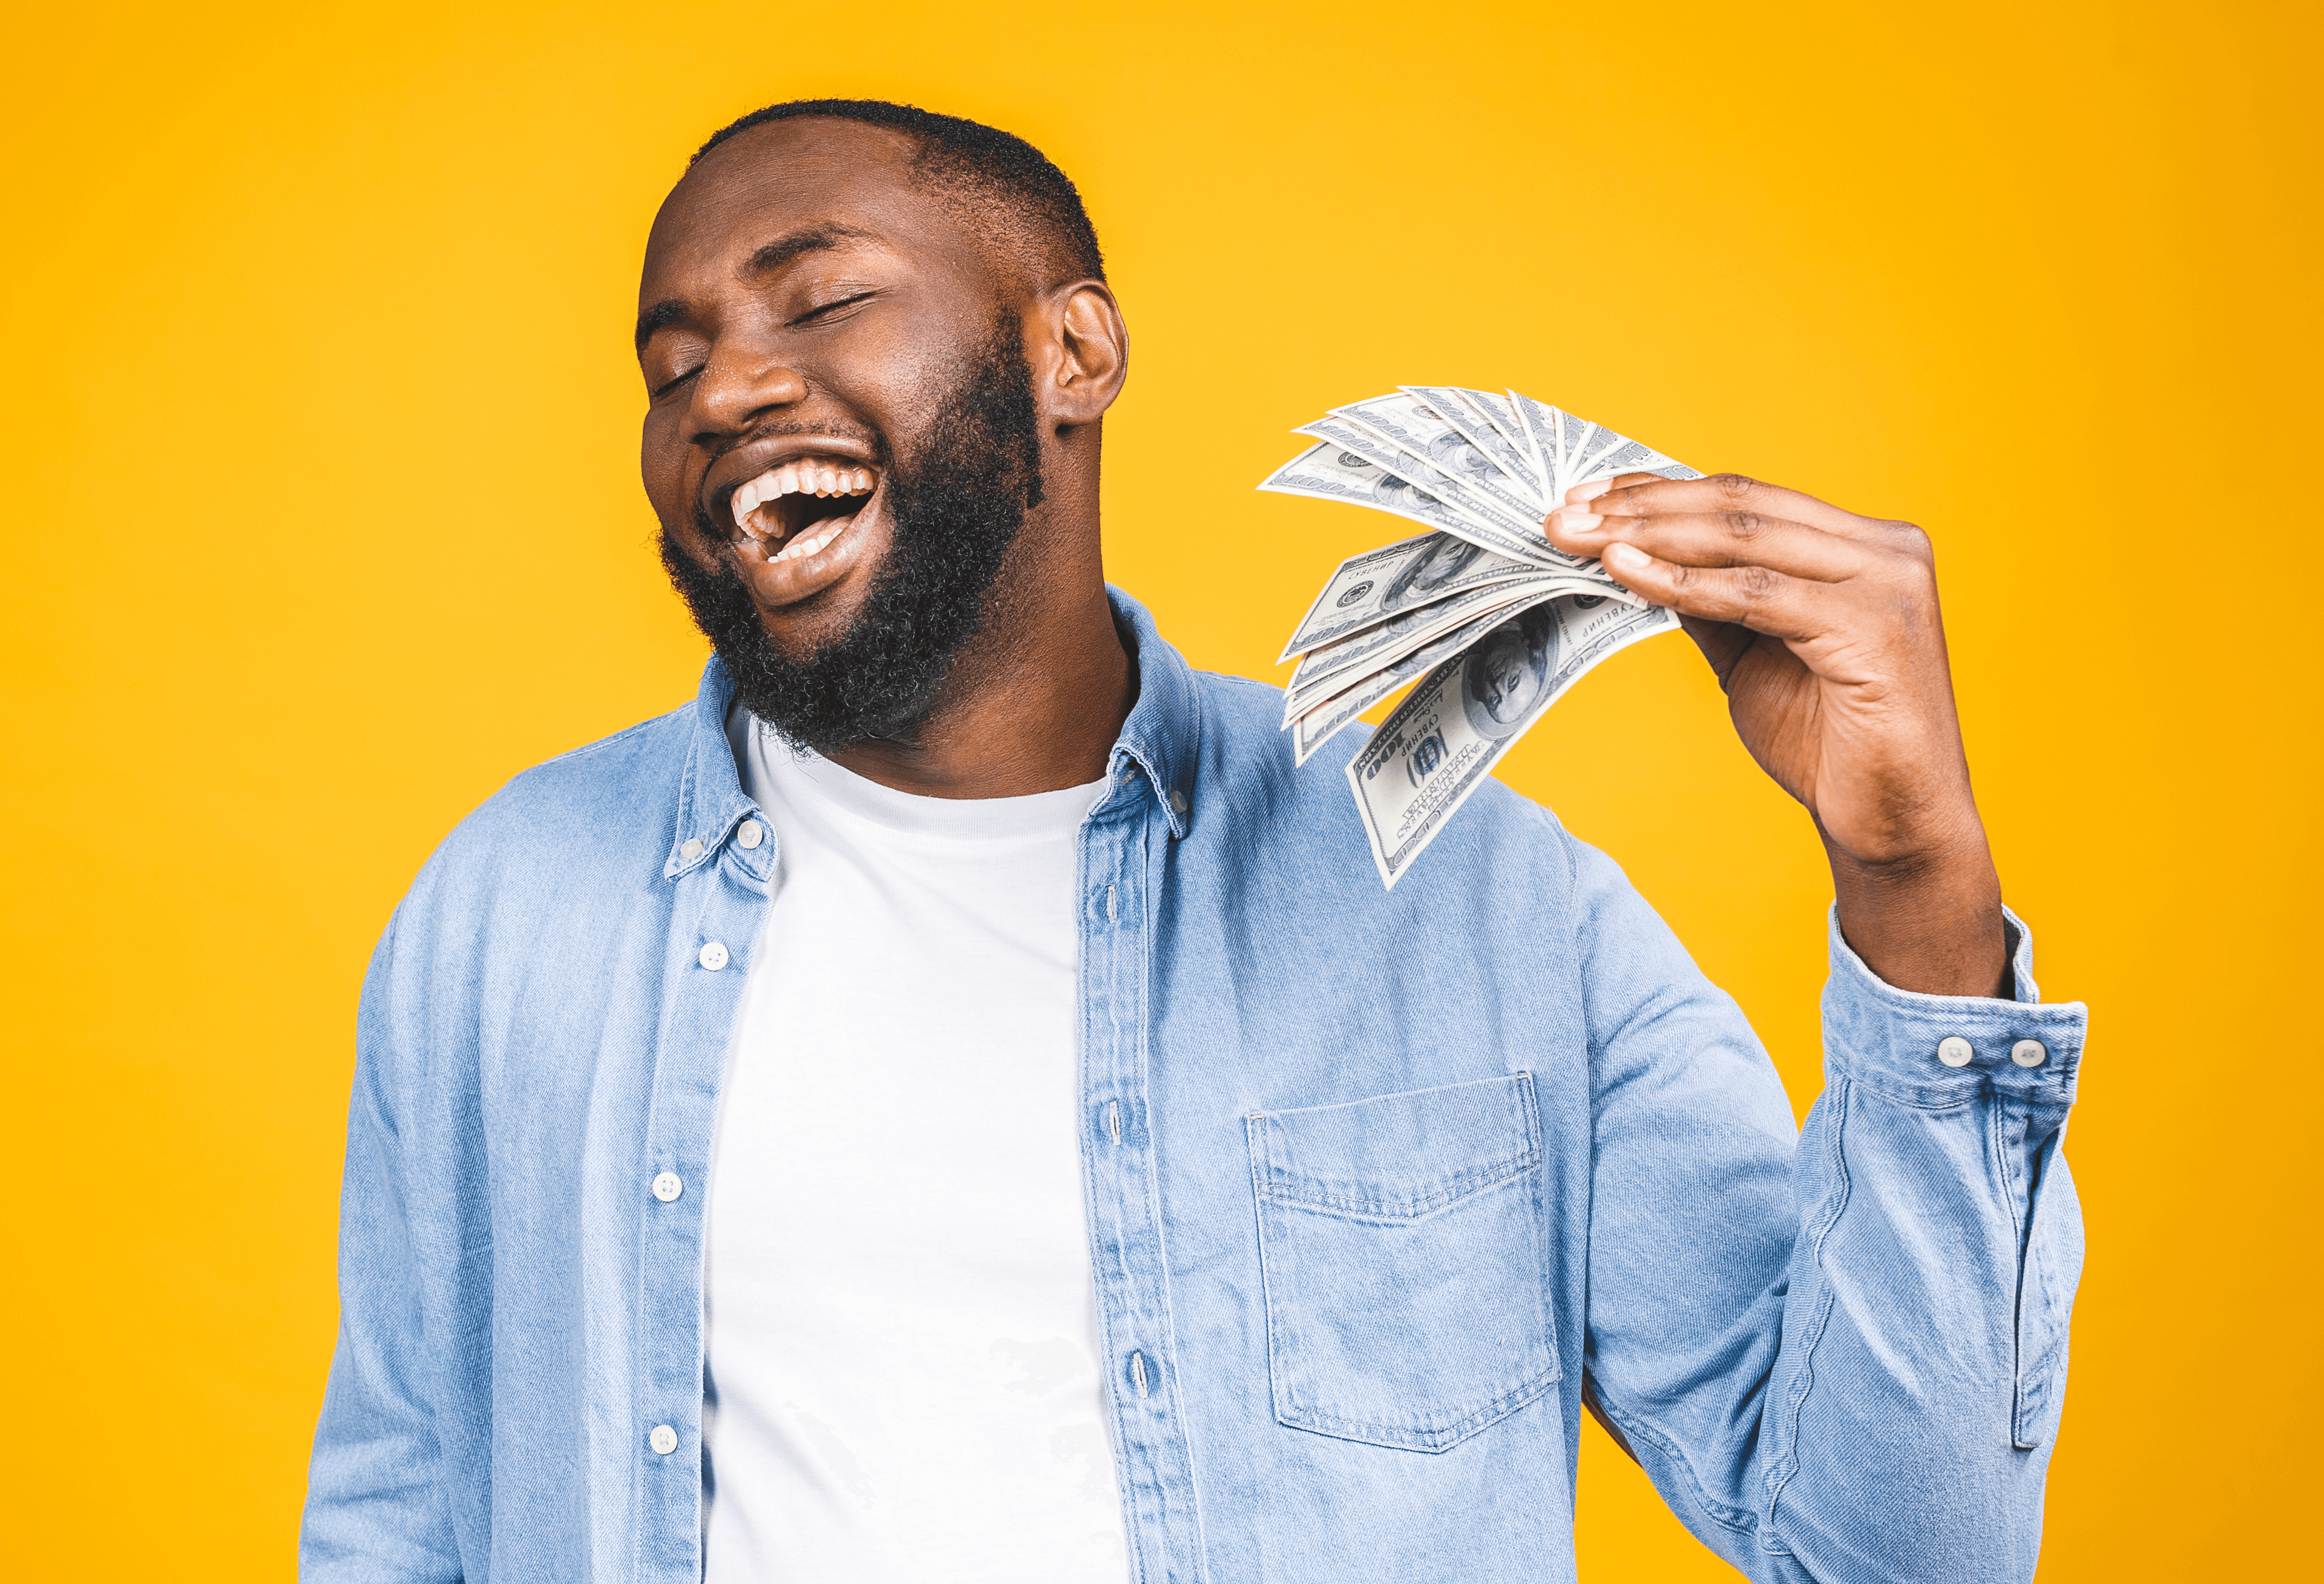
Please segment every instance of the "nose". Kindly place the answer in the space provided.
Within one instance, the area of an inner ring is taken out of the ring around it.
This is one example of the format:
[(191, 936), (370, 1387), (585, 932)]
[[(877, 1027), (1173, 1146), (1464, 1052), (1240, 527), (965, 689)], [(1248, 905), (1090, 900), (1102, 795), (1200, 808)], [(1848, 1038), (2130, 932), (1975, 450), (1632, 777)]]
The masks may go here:
[(805, 378), (770, 346), (727, 344), (715, 348), (695, 385), (689, 413), (688, 439), (696, 445), (715, 444), (747, 430), (765, 414), (801, 401), (808, 391)]

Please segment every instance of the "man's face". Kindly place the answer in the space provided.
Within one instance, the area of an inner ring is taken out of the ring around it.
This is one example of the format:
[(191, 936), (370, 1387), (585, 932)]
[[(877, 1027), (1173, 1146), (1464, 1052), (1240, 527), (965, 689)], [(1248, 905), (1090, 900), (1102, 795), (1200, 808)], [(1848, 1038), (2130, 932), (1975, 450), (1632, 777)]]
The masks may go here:
[(798, 741), (828, 751), (907, 731), (925, 712), (957, 650), (973, 633), (1004, 552), (1039, 493), (1038, 434), (1018, 313), (958, 223), (908, 182), (910, 141), (886, 130), (816, 117), (754, 127), (717, 148), (689, 173), (666, 203), (650, 237), (641, 290), (640, 360), (650, 398), (641, 448), (645, 483), (663, 529), (664, 561), (754, 711)]

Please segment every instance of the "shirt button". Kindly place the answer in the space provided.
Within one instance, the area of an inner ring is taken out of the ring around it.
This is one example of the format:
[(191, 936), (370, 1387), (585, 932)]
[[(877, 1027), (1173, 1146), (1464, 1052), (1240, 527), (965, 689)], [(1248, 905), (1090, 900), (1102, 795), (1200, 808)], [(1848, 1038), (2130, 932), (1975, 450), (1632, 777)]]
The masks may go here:
[(2024, 1068), (2034, 1068), (2043, 1064), (2048, 1054), (2045, 1045), (2038, 1040), (2028, 1039), (2017, 1042), (2012, 1048), (2011, 1058), (2015, 1064)]
[(665, 1424), (656, 1426), (649, 1432), (649, 1444), (652, 1450), (659, 1454), (667, 1456), (675, 1450), (678, 1443), (678, 1437), (672, 1427)]
[(1184, 815), (1189, 807), (1189, 801), (1184, 791), (1174, 787), (1168, 794), (1168, 801), (1171, 807), (1176, 813)]
[(763, 827), (756, 820), (745, 819), (737, 828), (737, 841), (740, 846), (747, 850), (754, 850), (761, 844), (764, 834)]
[(700, 948), (697, 958), (702, 968), (714, 972), (722, 970), (729, 961), (728, 950), (721, 942), (712, 941), (706, 944)]
[(700, 856), (704, 850), (704, 844), (699, 839), (689, 838), (682, 843), (679, 851), (682, 859), (689, 862)]
[(666, 1202), (675, 1202), (683, 1193), (683, 1181), (677, 1174), (665, 1172), (659, 1174), (651, 1181), (651, 1192), (658, 1200)]
[(1958, 1036), (1950, 1036), (1941, 1042), (1937, 1049), (1937, 1058), (1944, 1066), (1959, 1068), (1969, 1064), (1974, 1056), (1973, 1047), (1967, 1039)]

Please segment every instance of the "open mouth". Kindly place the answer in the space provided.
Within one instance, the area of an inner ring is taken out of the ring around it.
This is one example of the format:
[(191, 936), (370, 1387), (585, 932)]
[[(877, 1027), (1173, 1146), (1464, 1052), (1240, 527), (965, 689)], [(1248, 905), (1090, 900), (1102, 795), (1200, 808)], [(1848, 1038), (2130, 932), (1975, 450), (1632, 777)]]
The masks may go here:
[(877, 470), (851, 462), (809, 457), (782, 463), (740, 484), (730, 498), (734, 524), (770, 563), (803, 559), (825, 549), (852, 526), (878, 487)]

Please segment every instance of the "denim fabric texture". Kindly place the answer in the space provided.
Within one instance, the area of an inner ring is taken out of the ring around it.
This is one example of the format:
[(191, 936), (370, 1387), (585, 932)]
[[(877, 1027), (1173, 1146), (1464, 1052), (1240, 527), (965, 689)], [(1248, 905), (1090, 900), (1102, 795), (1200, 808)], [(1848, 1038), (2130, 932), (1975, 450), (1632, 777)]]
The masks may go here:
[[(2012, 917), (2015, 999), (1925, 997), (1884, 985), (1831, 931), (1824, 1090), (1802, 1134), (1757, 1039), (1610, 861), (1498, 783), (1481, 789), (1394, 892), (1381, 890), (1335, 759), (1294, 769), (1273, 686), (1190, 670), (1119, 591), (1116, 619), (1135, 650), (1139, 692), (1080, 840), (1082, 1158), (1121, 1494), (1135, 1579), (1251, 1584), (1567, 1580), (1584, 1381), (1683, 1522), (1748, 1577), (1790, 1584), (2031, 1578), (2081, 1254), (2080, 1210), (2060, 1147), (2085, 1036), (2080, 1006), (2038, 1004), (2026, 933)], [(342, 1216), (342, 1325), (318, 1434), (300, 1548), (305, 1579), (687, 1584), (699, 1577), (703, 1207), (721, 1073), (778, 855), (733, 839), (749, 815), (724, 727), (732, 686), (714, 661), (692, 705), (523, 773), (463, 823), (427, 864), (380, 944), (364, 990)], [(832, 1119), (861, 1132), (862, 1170), (883, 1169), (876, 1119)]]

